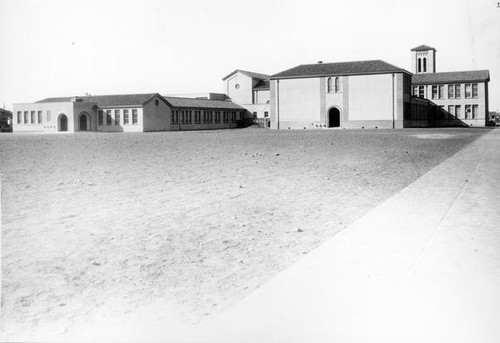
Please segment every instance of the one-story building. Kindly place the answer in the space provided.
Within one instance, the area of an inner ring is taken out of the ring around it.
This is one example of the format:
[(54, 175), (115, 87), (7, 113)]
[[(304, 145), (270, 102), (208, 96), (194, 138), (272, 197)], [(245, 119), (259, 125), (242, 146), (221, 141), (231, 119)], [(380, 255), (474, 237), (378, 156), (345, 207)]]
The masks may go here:
[(137, 132), (183, 130), (215, 129), (234, 128), (238, 120), (243, 118), (245, 109), (231, 101), (172, 97), (164, 97), (157, 93), (137, 94), (47, 98), (34, 103), (14, 104), (13, 132), (36, 132), (45, 133), (91, 131), (114, 132)]

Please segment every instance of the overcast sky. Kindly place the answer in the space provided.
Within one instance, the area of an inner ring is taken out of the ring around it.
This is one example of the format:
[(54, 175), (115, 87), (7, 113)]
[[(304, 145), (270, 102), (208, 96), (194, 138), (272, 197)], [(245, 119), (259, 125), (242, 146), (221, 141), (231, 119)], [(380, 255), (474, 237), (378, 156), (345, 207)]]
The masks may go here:
[(46, 97), (91, 94), (147, 93), (156, 91), (162, 94), (208, 92), (223, 92), (221, 78), (235, 69), (243, 69), (262, 73), (273, 74), (300, 64), (313, 63), (317, 61), (333, 62), (380, 59), (411, 71), (411, 48), (423, 44), (437, 48), (437, 71), (490, 69), (490, 110), (500, 110), (500, 10), (497, 6), (498, 0), (316, 0), (298, 1), (254, 0), (250, 1), (222, 0), (199, 1), (193, 0), (165, 1), (155, 0), (121, 1), (68, 1), (0, 0), (0, 105), (10, 109), (15, 102), (33, 102)]

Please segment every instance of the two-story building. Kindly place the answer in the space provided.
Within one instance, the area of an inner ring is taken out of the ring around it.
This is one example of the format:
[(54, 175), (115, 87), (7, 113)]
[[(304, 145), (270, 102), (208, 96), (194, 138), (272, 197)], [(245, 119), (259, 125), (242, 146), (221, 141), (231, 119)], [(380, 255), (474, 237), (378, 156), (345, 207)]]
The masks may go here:
[(246, 117), (258, 119), (263, 118), (270, 118), (270, 88), (269, 75), (246, 71), (237, 69), (223, 78), (225, 92), (230, 99), (248, 110)]
[(489, 70), (480, 70), (449, 72), (436, 72), (436, 49), (425, 45), (421, 45), (411, 50), (412, 52), (412, 65), (415, 73), (412, 78), (412, 94), (417, 97), (428, 99), (450, 114), (463, 122), (469, 126), (486, 126), (488, 119), (488, 83), (490, 80)]

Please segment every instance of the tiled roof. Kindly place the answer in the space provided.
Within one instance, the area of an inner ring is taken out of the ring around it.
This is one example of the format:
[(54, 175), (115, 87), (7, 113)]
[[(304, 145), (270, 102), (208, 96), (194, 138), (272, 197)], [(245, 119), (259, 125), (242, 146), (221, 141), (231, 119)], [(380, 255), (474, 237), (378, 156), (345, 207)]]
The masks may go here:
[(234, 71), (222, 78), (223, 81), (227, 79), (237, 73), (239, 73), (238, 72), (253, 78), (260, 79), (269, 79), (269, 75), (252, 72), (239, 69), (234, 70)]
[[(145, 94), (134, 94), (112, 95), (86, 96), (76, 97), (82, 99), (85, 102), (90, 102), (97, 103), (99, 107), (109, 107), (132, 106), (141, 106), (158, 94), (156, 93), (149, 93)], [(38, 101), (38, 103), (59, 102), (71, 102), (75, 97), (57, 97), (55, 98), (49, 98)]]
[(421, 45), (417, 47), (416, 47), (410, 50), (413, 51), (423, 51), (432, 50), (436, 51), (436, 49), (432, 47), (425, 45)]
[(489, 70), (476, 70), (472, 71), (450, 72), (430, 73), (414, 74), (412, 78), (412, 84), (422, 84), (445, 83), (458, 83), (462, 82), (485, 81), (489, 81)]
[(221, 109), (244, 110), (244, 108), (230, 101), (217, 100), (201, 99), (192, 98), (172, 97), (163, 97), (172, 107), (179, 108), (204, 108)]
[(321, 63), (300, 65), (271, 76), (271, 79), (287, 78), (304, 77), (342, 75), (380, 74), (384, 73), (401, 72), (411, 74), (405, 70), (380, 60), (370, 60), (368, 61), (340, 62), (338, 63)]
[(269, 90), (270, 88), (270, 81), (268, 80), (261, 80), (252, 88), (255, 90)]

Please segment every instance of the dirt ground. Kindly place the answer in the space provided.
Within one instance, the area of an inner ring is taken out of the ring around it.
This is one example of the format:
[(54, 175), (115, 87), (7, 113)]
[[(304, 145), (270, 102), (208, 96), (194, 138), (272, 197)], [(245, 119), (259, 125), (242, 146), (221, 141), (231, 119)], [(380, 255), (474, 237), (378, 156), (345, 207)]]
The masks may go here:
[(250, 128), (238, 130), (128, 134), (85, 133), (70, 135), (0, 135), (0, 152), (2, 223), (2, 297), (0, 333), (3, 340), (26, 339), (42, 325), (57, 322), (63, 331), (74, 325), (92, 321), (96, 312), (108, 318), (117, 318), (143, 305), (163, 301), (171, 305), (185, 321), (194, 322), (221, 312), (361, 216), (487, 131), (483, 129), (334, 130), (277, 131)]

